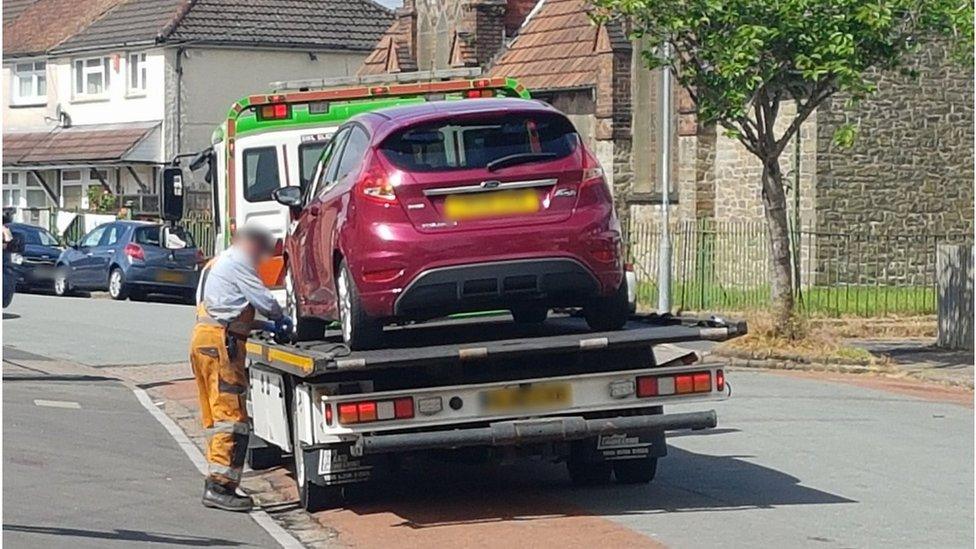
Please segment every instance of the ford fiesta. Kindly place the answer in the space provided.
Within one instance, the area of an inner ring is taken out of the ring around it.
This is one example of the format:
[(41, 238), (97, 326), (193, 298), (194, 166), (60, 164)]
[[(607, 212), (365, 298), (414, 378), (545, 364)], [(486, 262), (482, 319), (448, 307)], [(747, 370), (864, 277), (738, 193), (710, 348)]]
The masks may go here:
[[(287, 187), (276, 190), (275, 199), (291, 208), (293, 221), (285, 246), (287, 302), (297, 323), (297, 339), (321, 337), (327, 321), (340, 320), (344, 340), (353, 350), (380, 346), (384, 323), (427, 319), (460, 312), (506, 309), (521, 323), (542, 323), (552, 307), (582, 307), (588, 325), (595, 330), (618, 330), (627, 320), (629, 309), (621, 253), (621, 233), (603, 171), (566, 116), (542, 102), (517, 99), (480, 99), (397, 107), (359, 115), (341, 127), (324, 152), (315, 177), (307, 188)], [(261, 166), (243, 167), (260, 172)]]

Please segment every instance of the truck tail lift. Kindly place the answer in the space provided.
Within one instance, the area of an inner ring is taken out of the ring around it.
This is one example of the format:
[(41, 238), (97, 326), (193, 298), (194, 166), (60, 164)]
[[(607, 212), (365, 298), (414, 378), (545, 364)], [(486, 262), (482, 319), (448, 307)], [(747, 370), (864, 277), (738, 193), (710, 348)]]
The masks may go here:
[(566, 463), (574, 484), (605, 483), (613, 477), (620, 483), (647, 483), (654, 478), (658, 458), (667, 455), (666, 430), (715, 428), (718, 419), (713, 409), (665, 414), (663, 406), (726, 399), (730, 390), (722, 363), (699, 364), (696, 352), (678, 351), (663, 359), (660, 350), (670, 344), (735, 338), (746, 333), (746, 323), (637, 315), (621, 331), (592, 333), (580, 319), (569, 316), (551, 318), (543, 325), (527, 327), (512, 323), (508, 317), (457, 319), (394, 328), (385, 335), (394, 344), (390, 349), (352, 352), (333, 339), (280, 345), (260, 337), (247, 341), (250, 384), (249, 398), (254, 434), (248, 456), (253, 470), (280, 464), (283, 453), (292, 453), (301, 502), (307, 510), (338, 505), (350, 484), (386, 478), (403, 463), (424, 454), (447, 458), (460, 451), (477, 452), (488, 461), (535, 455)]

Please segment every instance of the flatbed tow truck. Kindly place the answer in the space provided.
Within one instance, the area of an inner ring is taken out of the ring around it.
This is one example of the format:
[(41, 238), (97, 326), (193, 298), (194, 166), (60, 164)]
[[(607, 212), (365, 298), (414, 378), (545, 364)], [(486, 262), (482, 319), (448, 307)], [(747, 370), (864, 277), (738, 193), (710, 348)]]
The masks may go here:
[(655, 346), (705, 340), (726, 340), (745, 334), (745, 322), (636, 314), (622, 331), (592, 332), (574, 315), (554, 315), (538, 326), (516, 325), (506, 314), (493, 317), (457, 318), (387, 329), (388, 349), (350, 352), (337, 333), (326, 332), (326, 339), (284, 345), (258, 335), (248, 340), (249, 407), (254, 427), (247, 461), (253, 470), (279, 465), (287, 453), (292, 455), (301, 504), (308, 511), (342, 505), (344, 495), (358, 483), (387, 481), (401, 467), (418, 456), (495, 461), (532, 456), (565, 462), (573, 484), (602, 484), (614, 478), (621, 483), (646, 483), (654, 479), (658, 459), (667, 453), (665, 431), (715, 428), (717, 420), (714, 410), (664, 414), (664, 405), (724, 400), (731, 391), (721, 364), (699, 364), (696, 352), (681, 352), (660, 364), (655, 357)]

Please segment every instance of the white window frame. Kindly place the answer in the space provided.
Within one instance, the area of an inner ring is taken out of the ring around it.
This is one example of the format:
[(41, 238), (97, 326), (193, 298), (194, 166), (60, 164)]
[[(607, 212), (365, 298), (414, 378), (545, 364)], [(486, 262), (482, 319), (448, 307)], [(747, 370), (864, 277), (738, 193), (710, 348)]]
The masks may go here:
[[(25, 197), (21, 184), (20, 177), (20, 172), (3, 172), (2, 177), (2, 208), (15, 208), (19, 210)], [(12, 196), (16, 191), (17, 197), (15, 201), (8, 201), (8, 196)]]
[[(81, 192), (80, 197), (80, 209), (84, 211), (90, 210), (91, 206), (89, 202), (88, 193), (90, 187), (97, 186), (101, 186), (101, 182), (94, 174), (95, 171), (100, 172), (108, 184), (111, 185), (110, 172), (106, 168), (84, 167), (80, 167), (76, 169), (65, 169), (61, 171), (60, 179), (61, 181), (61, 201), (58, 207), (65, 208), (64, 199), (64, 187), (69, 186), (80, 187)], [(69, 179), (65, 178), (65, 173), (78, 172), (79, 177), (76, 179)]]
[[(47, 105), (47, 64), (45, 60), (19, 60), (10, 66), (11, 78), (11, 104), (15, 106), (26, 106)], [(31, 95), (21, 95), (21, 82), (26, 79), (30, 79)], [(40, 92), (43, 85), (43, 93)]]
[(127, 56), (127, 68), (126, 72), (127, 88), (127, 96), (132, 97), (143, 96), (147, 94), (149, 69), (148, 66), (148, 57), (146, 52), (130, 52)]
[[(79, 100), (106, 99), (109, 95), (111, 84), (112, 58), (108, 56), (102, 56), (100, 57), (80, 58), (72, 60), (72, 95), (74, 99)], [(87, 92), (88, 76), (95, 74), (101, 74), (102, 78), (102, 91), (94, 93)], [(98, 61), (97, 66), (89, 66), (91, 61)], [(79, 90), (79, 82), (82, 86)]]

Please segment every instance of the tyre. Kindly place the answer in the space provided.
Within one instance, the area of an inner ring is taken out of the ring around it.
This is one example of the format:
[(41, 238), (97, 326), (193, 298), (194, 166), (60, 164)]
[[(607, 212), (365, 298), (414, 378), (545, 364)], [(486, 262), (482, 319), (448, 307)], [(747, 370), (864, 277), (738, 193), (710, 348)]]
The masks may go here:
[(610, 296), (597, 299), (583, 308), (584, 318), (591, 329), (597, 331), (612, 331), (621, 329), (630, 317), (630, 309), (626, 282), (622, 281), (617, 290)]
[(293, 396), (291, 407), (292, 444), (293, 448), (294, 476), (297, 484), (300, 504), (304, 510), (312, 512), (336, 506), (341, 502), (342, 490), (337, 486), (320, 486), (311, 482), (307, 477), (304, 453), (298, 435), (299, 419), (295, 400)]
[(337, 294), (343, 341), (353, 350), (365, 350), (378, 347), (382, 339), (382, 324), (365, 313), (359, 294), (345, 260), (340, 263), (337, 281)]
[(521, 324), (538, 324), (543, 322), (547, 319), (548, 313), (548, 308), (542, 305), (525, 305), (511, 309), (511, 313), (516, 323)]
[(614, 475), (617, 482), (625, 484), (645, 484), (651, 482), (655, 477), (658, 458), (654, 457), (646, 457), (644, 458), (615, 461), (612, 466)]
[(75, 295), (68, 276), (68, 271), (66, 267), (63, 266), (58, 268), (55, 274), (53, 285), (54, 294), (61, 297)]
[(290, 268), (286, 271), (285, 285), (286, 283), (286, 309), (289, 315), (294, 321), (294, 328), (292, 338), (294, 342), (314, 340), (323, 338), (327, 322), (320, 319), (307, 317), (303, 317), (294, 288), (294, 284)]
[(125, 276), (121, 268), (116, 267), (111, 270), (109, 275), (108, 292), (111, 298), (115, 300), (125, 300), (128, 298), (130, 289), (125, 280)]

